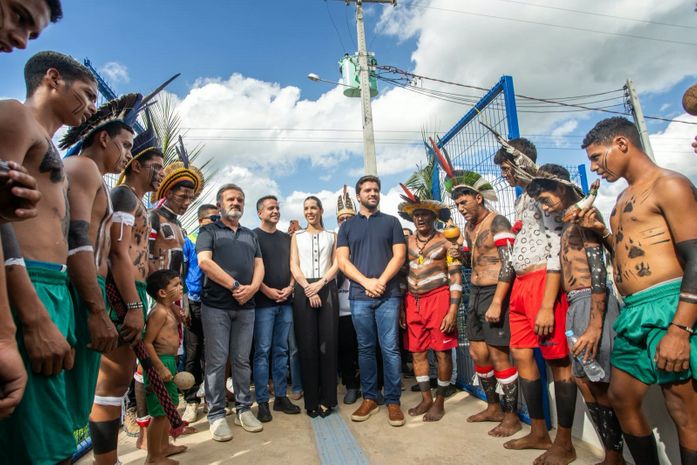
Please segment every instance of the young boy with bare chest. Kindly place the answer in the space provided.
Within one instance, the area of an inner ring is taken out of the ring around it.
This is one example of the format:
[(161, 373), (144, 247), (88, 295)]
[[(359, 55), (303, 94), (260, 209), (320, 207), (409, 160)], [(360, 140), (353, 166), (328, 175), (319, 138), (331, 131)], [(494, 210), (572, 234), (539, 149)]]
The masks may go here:
[[(145, 347), (168, 392), (174, 404), (178, 404), (178, 390), (172, 379), (177, 372), (176, 365), (177, 351), (180, 343), (179, 326), (179, 317), (173, 309), (173, 304), (182, 297), (183, 289), (179, 275), (176, 271), (164, 269), (154, 272), (147, 279), (147, 292), (157, 303), (148, 316), (144, 341)], [(178, 465), (176, 461), (166, 457), (186, 451), (186, 446), (175, 446), (168, 443), (168, 433), (171, 426), (155, 394), (151, 389), (147, 389), (149, 385), (148, 375), (144, 373), (144, 381), (147, 393), (147, 401), (148, 413), (153, 418), (148, 430), (146, 464), (155, 464)]]

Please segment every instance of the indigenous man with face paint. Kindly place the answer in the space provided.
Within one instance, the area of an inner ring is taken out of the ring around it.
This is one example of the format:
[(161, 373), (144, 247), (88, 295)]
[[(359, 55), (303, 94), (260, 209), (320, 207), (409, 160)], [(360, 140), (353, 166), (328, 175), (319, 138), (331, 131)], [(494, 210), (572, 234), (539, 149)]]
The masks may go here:
[[(405, 346), (413, 355), (414, 374), (423, 398), (418, 405), (408, 410), (410, 416), (422, 416), (423, 421), (439, 421), (445, 413), (444, 407), (445, 391), (449, 386), (453, 370), (451, 352), (458, 344), (456, 318), (462, 291), (462, 277), (459, 264), (448, 257), (449, 242), (435, 227), (436, 220), (444, 222), (450, 220), (450, 211), (443, 203), (429, 199), (421, 199), (401, 185), (407, 195), (402, 195), (403, 202), (398, 205), (398, 212), (401, 217), (414, 223), (415, 234), (407, 237), (408, 262), (407, 291), (403, 313), (400, 319), (401, 326), (405, 329)], [(438, 386), (435, 402), (432, 395), (429, 376), (428, 350), (434, 350), (437, 357)]]
[[(63, 150), (71, 148), (64, 161), (69, 182), (68, 200), (71, 214), (68, 235), (68, 270), (76, 314), (75, 328), (76, 344), (75, 367), (66, 374), (73, 386), (82, 387), (73, 389), (71, 401), (75, 408), (74, 427), (76, 432), (86, 427), (93, 402), (102, 353), (109, 353), (118, 347), (118, 333), (107, 312), (105, 285), (108, 267), (107, 259), (111, 245), (109, 235), (113, 211), (108, 188), (103, 178), (107, 173), (116, 174), (121, 172), (131, 157), (134, 131), (125, 119), (130, 110), (137, 112), (134, 107), (140, 94), (129, 94), (106, 103), (90, 118), (79, 126), (70, 129), (61, 140), (60, 146)], [(99, 436), (96, 430), (91, 436)]]
[(38, 38), (42, 30), (46, 28), (49, 22), (55, 23), (62, 18), (61, 0), (0, 0), (0, 52), (10, 53), (14, 48), (25, 49), (29, 40)]
[[(562, 286), (568, 297), (569, 307), (566, 319), (566, 330), (574, 332), (578, 339), (574, 347), (570, 346), (574, 377), (605, 450), (606, 456), (603, 463), (607, 465), (624, 464), (622, 434), (616, 415), (609, 402), (608, 392), (611, 370), (610, 359), (615, 333), (612, 327), (619, 313), (619, 305), (613, 293), (608, 291), (606, 271), (601, 235), (585, 229), (573, 222), (566, 222), (563, 227), (561, 239), (561, 252)], [(573, 207), (580, 198), (582, 190), (570, 181), (569, 172), (561, 166), (553, 164), (542, 165), (526, 190), (528, 194), (538, 202), (544, 212), (552, 214), (560, 214)], [(604, 378), (591, 382), (586, 375), (582, 364), (578, 361), (577, 356), (587, 360), (595, 359), (605, 372)]]
[[(470, 343), (470, 352), (480, 384), (486, 396), (487, 409), (469, 417), (468, 422), (494, 421), (500, 423), (488, 433), (496, 437), (508, 437), (522, 429), (517, 415), (518, 393), (518, 371), (510, 362), (509, 297), (512, 282), (515, 277), (511, 262), (510, 254), (514, 238), (509, 221), (503, 216), (495, 213), (488, 207), (486, 202), (498, 200), (492, 185), (479, 174), (471, 171), (454, 170), (448, 165), (445, 186), (462, 216), (466, 220), (464, 253), (471, 265), (471, 288), (467, 318), (467, 336)], [(497, 384), (501, 386), (503, 400), (497, 392)]]
[(135, 371), (136, 357), (131, 345), (142, 337), (147, 301), (145, 280), (148, 274), (148, 241), (150, 226), (143, 198), (147, 193), (156, 191), (162, 181), (163, 157), (161, 146), (148, 117), (148, 125), (144, 132), (135, 137), (132, 152), (133, 156), (126, 165), (111, 193), (111, 201), (114, 209), (110, 234), (109, 268), (106, 282), (107, 288), (113, 285), (128, 309), (122, 320), (113, 308), (109, 308), (110, 316), (120, 334), (119, 347), (102, 357), (93, 408), (90, 417), (91, 431), (100, 433), (93, 436), (94, 456), (96, 465), (113, 465), (118, 463), (117, 444), (122, 402)]
[[(519, 382), (525, 398), (531, 420), (531, 432), (524, 437), (509, 441), (503, 445), (509, 449), (550, 449), (535, 460), (535, 465), (567, 464), (575, 460), (576, 454), (571, 439), (577, 389), (572, 375), (565, 333), (566, 314), (568, 306), (565, 293), (561, 292), (560, 254), (561, 215), (553, 215), (543, 211), (535, 200), (524, 193), (515, 200), (516, 220), (512, 230), (517, 231), (511, 254), (511, 262), (516, 275), (511, 292), (509, 305), (510, 341), (511, 352), (520, 375)], [(528, 139), (520, 138), (507, 141), (495, 133), (502, 147), (494, 156), (494, 163), (500, 166), (502, 175), (512, 187), (526, 187), (537, 170), (535, 163), (537, 152), (535, 147)], [(543, 408), (544, 391), (534, 353), (537, 347), (551, 369), (554, 381), (557, 416), (557, 433), (553, 444), (547, 430)]]
[(617, 334), (612, 351), (611, 361), (613, 366), (609, 393), (611, 403), (617, 414), (629, 450), (637, 463), (652, 465), (659, 463), (656, 441), (641, 409), (642, 402), (651, 384), (660, 384), (664, 395), (667, 409), (677, 427), (682, 464), (697, 464), (697, 338), (694, 333), (697, 320), (697, 189), (684, 175), (657, 166), (642, 149), (639, 134), (634, 124), (624, 118), (614, 117), (599, 122), (586, 136), (582, 145), (590, 161), (592, 170), (610, 183), (624, 177), (629, 186), (618, 197), (610, 218), (612, 235), (598, 219), (595, 209), (581, 212), (581, 223), (599, 233), (614, 252), (613, 259), (615, 283), (626, 304), (613, 326)]
[(74, 316), (65, 268), (68, 256), (68, 230), (67, 183), (61, 158), (51, 140), (56, 131), (65, 124), (78, 126), (95, 112), (96, 84), (88, 70), (70, 57), (54, 52), (41, 52), (30, 58), (25, 67), (27, 99), (24, 104), (10, 100), (0, 102), (0, 137), (3, 142), (3, 155), (6, 159), (23, 165), (36, 180), (42, 199), (39, 203), (37, 216), (22, 222), (2, 225), (3, 244), (10, 303), (18, 326), (17, 340), (29, 377), (23, 400), (8, 420), (0, 421), (0, 463), (57, 463), (69, 460), (75, 449), (71, 408), (64, 369), (73, 368)]

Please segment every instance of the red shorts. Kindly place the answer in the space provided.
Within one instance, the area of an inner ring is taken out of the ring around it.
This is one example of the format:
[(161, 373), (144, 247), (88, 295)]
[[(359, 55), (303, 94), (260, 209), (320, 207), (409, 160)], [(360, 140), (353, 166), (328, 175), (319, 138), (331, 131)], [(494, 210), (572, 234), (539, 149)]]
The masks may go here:
[(445, 351), (457, 347), (458, 343), (457, 328), (447, 335), (439, 329), (442, 321), (449, 311), (450, 303), (450, 291), (448, 286), (443, 286), (425, 294), (417, 295), (408, 292), (405, 299), (407, 329), (404, 335), (404, 347), (411, 352), (425, 352), (430, 349), (437, 351)]
[(568, 357), (568, 350), (565, 332), (566, 315), (568, 308), (566, 293), (561, 292), (554, 305), (554, 326), (553, 333), (546, 337), (540, 337), (534, 333), (535, 322), (544, 294), (546, 278), (546, 270), (542, 269), (517, 277), (514, 282), (511, 293), (509, 307), (510, 335), (510, 348), (539, 348), (544, 359), (550, 360)]

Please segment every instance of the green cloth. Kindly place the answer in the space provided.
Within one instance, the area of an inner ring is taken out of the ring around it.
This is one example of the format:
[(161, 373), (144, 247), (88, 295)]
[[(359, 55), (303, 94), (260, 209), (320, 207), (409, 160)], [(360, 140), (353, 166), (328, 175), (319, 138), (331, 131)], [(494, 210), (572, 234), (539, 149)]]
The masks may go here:
[[(143, 305), (143, 316), (145, 322), (148, 310), (148, 297), (146, 289), (146, 282), (142, 281), (135, 281), (136, 289), (139, 297)], [(111, 319), (115, 324), (118, 331), (121, 332), (121, 325), (122, 321), (107, 301), (107, 310)], [(144, 325), (143, 336), (145, 329)]]
[[(67, 393), (66, 372), (62, 370), (58, 375), (47, 377), (33, 373), (25, 347), (21, 323), (17, 322), (17, 341), (28, 375), (27, 387), (22, 400), (17, 408), (9, 418), (0, 421), (0, 464), (11, 464), (53, 465), (72, 456), (77, 448), (73, 434), (73, 422)], [(30, 261), (26, 260), (26, 265), (28, 274), (40, 299), (53, 322), (71, 346), (75, 346), (73, 305), (68, 285), (68, 277), (63, 265)]]
[(612, 365), (646, 384), (664, 384), (686, 380), (690, 378), (697, 378), (697, 338), (693, 334), (690, 338), (690, 368), (680, 372), (668, 372), (657, 368), (654, 359), (657, 345), (665, 334), (677, 310), (681, 283), (681, 278), (660, 284), (628, 296), (624, 300), (625, 306), (621, 311), (614, 325), (616, 333), (611, 359)]
[[(79, 431), (88, 425), (88, 421), (94, 398), (101, 357), (100, 353), (86, 347), (91, 341), (87, 320), (89, 315), (89, 310), (79, 295), (75, 286), (71, 283), (70, 287), (75, 313), (75, 334), (76, 340), (74, 368), (66, 373), (68, 401), (73, 413), (74, 430)], [(105, 303), (106, 303), (105, 278), (97, 275), (97, 280)]]
[[(144, 369), (143, 376), (146, 393), (146, 399), (148, 414), (153, 417), (165, 416), (166, 415), (155, 393), (150, 386), (148, 376)], [(177, 361), (175, 355), (157, 355), (167, 369), (169, 370), (173, 377), (177, 374)], [(173, 380), (164, 383), (168, 393), (175, 407), (178, 406), (179, 400), (178, 390)]]

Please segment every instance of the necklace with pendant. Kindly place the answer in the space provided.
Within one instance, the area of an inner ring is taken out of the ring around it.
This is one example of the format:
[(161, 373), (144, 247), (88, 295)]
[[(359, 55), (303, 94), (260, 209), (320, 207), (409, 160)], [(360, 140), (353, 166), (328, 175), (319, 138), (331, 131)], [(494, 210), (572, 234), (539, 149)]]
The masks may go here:
[(423, 251), (432, 238), (435, 236), (436, 232), (434, 231), (426, 240), (420, 248), (418, 244), (422, 242), (417, 233), (416, 238), (418, 253), (417, 262), (420, 266), (421, 265), (425, 262), (424, 261)]

